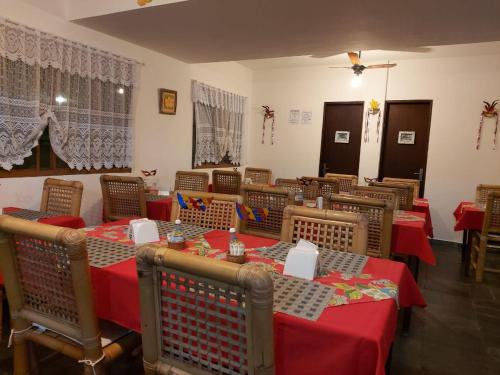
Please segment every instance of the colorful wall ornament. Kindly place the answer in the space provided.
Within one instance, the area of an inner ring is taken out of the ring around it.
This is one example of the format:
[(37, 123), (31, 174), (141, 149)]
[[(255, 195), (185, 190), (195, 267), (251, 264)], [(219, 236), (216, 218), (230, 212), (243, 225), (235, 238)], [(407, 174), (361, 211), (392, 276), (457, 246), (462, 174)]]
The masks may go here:
[(364, 140), (365, 143), (369, 142), (369, 119), (370, 115), (377, 116), (377, 144), (379, 141), (380, 128), (381, 112), (380, 107), (380, 103), (373, 99), (370, 102), (370, 106), (367, 110), (365, 123)]
[(263, 116), (264, 114), (262, 129), (262, 138), (261, 143), (264, 144), (265, 138), (265, 125), (267, 120), (272, 120), (271, 127), (271, 145), (274, 145), (274, 141), (275, 121), (275, 117), (274, 110), (271, 110), (269, 106), (262, 106), (264, 110)]
[(490, 103), (485, 101), (483, 101), (484, 104), (480, 119), (479, 127), (477, 136), (476, 149), (477, 151), (480, 147), (481, 139), (484, 122), (485, 118), (495, 118), (495, 127), (493, 137), (493, 150), (495, 150), (496, 146), (498, 126), (498, 112), (496, 108), (497, 104), (498, 104), (498, 100), (494, 100), (494, 101)]

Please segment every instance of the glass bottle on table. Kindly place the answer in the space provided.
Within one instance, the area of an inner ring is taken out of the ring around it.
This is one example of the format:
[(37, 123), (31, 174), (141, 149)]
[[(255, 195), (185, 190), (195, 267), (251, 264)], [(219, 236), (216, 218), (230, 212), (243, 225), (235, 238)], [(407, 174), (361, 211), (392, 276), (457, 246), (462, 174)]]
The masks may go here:
[(245, 252), (245, 248), (244, 243), (239, 240), (237, 236), (236, 229), (231, 227), (229, 231), (230, 233), (229, 250), (229, 254), (232, 256), (244, 256)]

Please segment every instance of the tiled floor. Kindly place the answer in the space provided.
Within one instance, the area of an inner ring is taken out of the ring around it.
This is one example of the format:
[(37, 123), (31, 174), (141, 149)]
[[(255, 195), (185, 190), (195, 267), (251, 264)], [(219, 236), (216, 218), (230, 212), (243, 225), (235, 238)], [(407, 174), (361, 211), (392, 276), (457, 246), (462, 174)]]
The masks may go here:
[[(409, 338), (398, 335), (394, 348), (391, 375), (403, 375), (446, 375), (467, 374), (496, 375), (500, 374), (500, 275), (487, 274), (484, 284), (474, 284), (471, 277), (465, 278), (460, 260), (460, 253), (456, 245), (433, 244), (438, 260), (438, 265), (434, 267), (421, 266), (419, 284), (428, 304), (427, 309), (415, 309)], [(41, 371), (42, 375), (71, 374), (76, 372), (69, 361), (59, 356), (47, 361)], [(140, 361), (131, 362), (122, 361), (112, 369), (114, 374), (141, 374)], [(0, 347), (1, 375), (11, 374), (11, 365), (10, 354), (5, 347), (6, 342), (5, 337)]]

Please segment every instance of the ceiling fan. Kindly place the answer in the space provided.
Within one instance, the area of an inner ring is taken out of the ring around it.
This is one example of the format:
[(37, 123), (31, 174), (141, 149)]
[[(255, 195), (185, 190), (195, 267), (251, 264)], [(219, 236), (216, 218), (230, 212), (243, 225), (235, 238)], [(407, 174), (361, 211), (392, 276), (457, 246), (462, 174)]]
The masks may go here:
[(393, 63), (381, 64), (367, 65), (367, 66), (361, 64), (360, 59), (361, 55), (361, 51), (359, 51), (359, 54), (355, 52), (349, 52), (347, 53), (351, 62), (353, 65), (349, 67), (329, 67), (332, 68), (338, 68), (351, 69), (355, 72), (353, 73), (358, 76), (362, 74), (365, 69), (391, 68), (397, 65), (398, 64)]

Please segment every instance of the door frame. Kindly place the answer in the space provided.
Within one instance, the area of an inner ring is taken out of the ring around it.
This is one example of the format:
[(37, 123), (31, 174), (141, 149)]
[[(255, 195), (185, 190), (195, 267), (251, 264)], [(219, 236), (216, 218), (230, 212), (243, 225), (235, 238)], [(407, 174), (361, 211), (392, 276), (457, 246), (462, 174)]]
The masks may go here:
[[(364, 120), (364, 111), (365, 101), (361, 100), (362, 101), (344, 101), (324, 102), (323, 114), (322, 129), (320, 145), (320, 155), (318, 163), (318, 176), (320, 176), (322, 171), (321, 166), (321, 162), (323, 155), (323, 141), (325, 129), (326, 111), (326, 107), (329, 105), (359, 105), (359, 104), (363, 105), (363, 118), (362, 120)], [(363, 121), (362, 121), (361, 126), (363, 132)], [(359, 164), (358, 166), (358, 175), (359, 173)], [(360, 152), (361, 150), (361, 144), (360, 146)]]
[[(380, 181), (382, 178), (382, 171), (381, 169), (382, 161), (385, 155), (385, 139), (387, 132), (388, 117), (388, 113), (387, 109), (390, 104), (417, 104), (421, 103), (430, 104), (430, 108), (428, 121), (429, 127), (429, 134), (428, 143), (425, 154), (426, 166), (425, 164), (423, 179), (426, 180), (429, 144), (432, 116), (433, 103), (433, 99), (416, 99), (414, 100), (386, 100), (384, 104), (384, 114), (382, 131), (381, 144), (381, 148), (380, 152), (378, 174), (377, 179)], [(424, 185), (424, 191), (425, 189), (425, 184)], [(423, 194), (423, 190), (421, 193)]]

